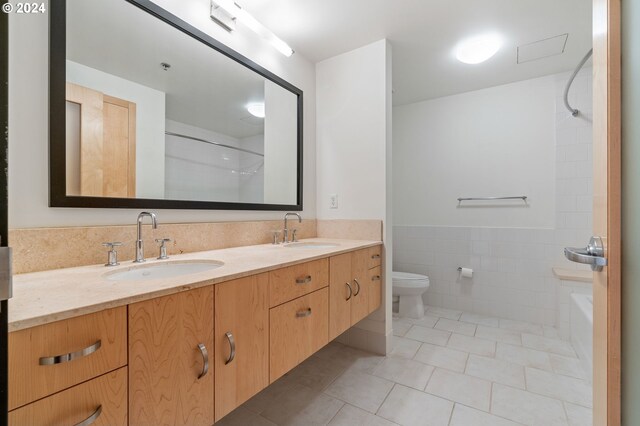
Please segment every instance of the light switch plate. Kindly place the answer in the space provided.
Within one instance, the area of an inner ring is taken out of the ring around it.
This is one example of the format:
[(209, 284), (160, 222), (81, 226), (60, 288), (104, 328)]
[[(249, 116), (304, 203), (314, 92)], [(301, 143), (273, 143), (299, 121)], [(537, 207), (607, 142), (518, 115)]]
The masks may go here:
[(338, 207), (338, 195), (336, 194), (331, 194), (329, 195), (330, 201), (330, 206), (329, 204), (330, 209), (337, 209)]

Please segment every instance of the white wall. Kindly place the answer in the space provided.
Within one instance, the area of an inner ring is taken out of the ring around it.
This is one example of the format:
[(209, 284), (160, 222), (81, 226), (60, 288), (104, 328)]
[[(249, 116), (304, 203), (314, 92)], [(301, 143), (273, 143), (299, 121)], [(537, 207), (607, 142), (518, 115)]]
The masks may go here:
[[(11, 14), (9, 21), (10, 50), (9, 55), (9, 124), (10, 128), (9, 141), (9, 223), (11, 228), (21, 228), (121, 224), (133, 224), (139, 209), (67, 209), (48, 208), (48, 15), (23, 15)], [(287, 59), (256, 35), (245, 29), (229, 34), (211, 21), (209, 14), (210, 2), (206, 0), (157, 0), (157, 4), (261, 65), (304, 91), (304, 205), (303, 218), (315, 218), (315, 162), (315, 69), (313, 64), (298, 53)], [(173, 222), (281, 219), (282, 212), (167, 210), (157, 210), (160, 222)]]
[[(395, 224), (415, 225), (530, 227), (552, 228), (555, 221), (554, 168), (555, 152), (555, 81), (553, 76), (549, 76), (417, 103), (394, 107), (394, 190)], [(505, 202), (502, 208), (495, 207), (497, 203), (468, 202), (458, 206), (457, 197), (510, 196), (525, 195), (529, 197), (527, 207), (520, 201)]]
[(136, 103), (136, 198), (164, 198), (164, 147), (165, 93), (75, 62), (67, 60), (67, 81), (96, 90), (105, 94)]
[[(379, 219), (383, 221), (383, 238), (387, 262), (383, 267), (385, 275), (385, 291), (382, 308), (359, 323), (342, 336), (345, 342), (362, 348), (385, 353), (391, 342), (391, 272), (392, 240), (390, 187), (391, 183), (391, 46), (385, 39), (320, 62), (316, 66), (317, 90), (317, 145), (318, 219)], [(329, 194), (339, 194), (338, 209), (329, 209)]]
[(277, 84), (267, 80), (264, 87), (265, 105), (264, 134), (264, 202), (270, 204), (296, 204), (297, 198), (297, 170), (295, 166), (297, 161), (297, 131), (296, 122), (291, 118), (297, 116), (297, 97)]

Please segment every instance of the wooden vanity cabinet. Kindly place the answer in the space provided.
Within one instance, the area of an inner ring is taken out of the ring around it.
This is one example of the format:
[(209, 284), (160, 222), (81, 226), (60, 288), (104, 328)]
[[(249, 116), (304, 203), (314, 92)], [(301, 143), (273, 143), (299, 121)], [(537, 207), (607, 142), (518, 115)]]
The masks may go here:
[(207, 286), (129, 305), (129, 415), (130, 425), (187, 425), (191, 426), (204, 425), (209, 426), (214, 423), (214, 369), (208, 357), (214, 353), (214, 286)]
[(370, 271), (376, 268), (379, 273), (380, 267), (376, 266), (370, 269), (371, 265), (379, 264), (379, 250), (364, 249), (335, 256), (330, 258), (330, 286), (329, 339), (332, 340), (337, 337), (379, 307), (381, 296), (381, 286), (376, 284), (376, 274)]
[(269, 273), (265, 273), (215, 285), (215, 353), (214, 357), (215, 379), (215, 416), (216, 422), (257, 393), (269, 385)]

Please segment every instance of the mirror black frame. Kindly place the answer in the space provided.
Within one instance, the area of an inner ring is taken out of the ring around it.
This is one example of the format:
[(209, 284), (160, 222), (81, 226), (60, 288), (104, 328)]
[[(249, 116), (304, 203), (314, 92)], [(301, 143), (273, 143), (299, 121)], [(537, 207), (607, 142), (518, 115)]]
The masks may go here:
[(303, 206), (303, 94), (301, 90), (230, 48), (148, 0), (124, 0), (210, 47), (215, 51), (224, 55), (297, 95), (297, 119), (298, 123), (297, 134), (297, 203), (292, 205), (185, 200), (76, 196), (66, 195), (66, 115), (65, 111), (66, 93), (66, 0), (50, 2), (49, 8), (49, 145), (49, 207), (110, 208), (202, 209), (225, 210), (301, 211)]

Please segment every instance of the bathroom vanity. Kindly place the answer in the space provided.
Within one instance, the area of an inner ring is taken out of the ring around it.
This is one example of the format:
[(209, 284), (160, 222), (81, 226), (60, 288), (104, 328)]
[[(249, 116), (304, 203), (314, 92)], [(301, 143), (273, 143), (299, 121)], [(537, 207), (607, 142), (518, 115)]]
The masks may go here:
[[(9, 320), (9, 418), (12, 425), (68, 424), (97, 425), (211, 425), (289, 371), (351, 326), (377, 309), (381, 303), (381, 241), (323, 240), (306, 245), (265, 245), (241, 247), (175, 256), (168, 261), (148, 261), (140, 267), (124, 261), (120, 267), (91, 266), (17, 275)], [(214, 262), (218, 267), (168, 278), (136, 279), (122, 272), (139, 268), (152, 269), (163, 262), (178, 264)]]

